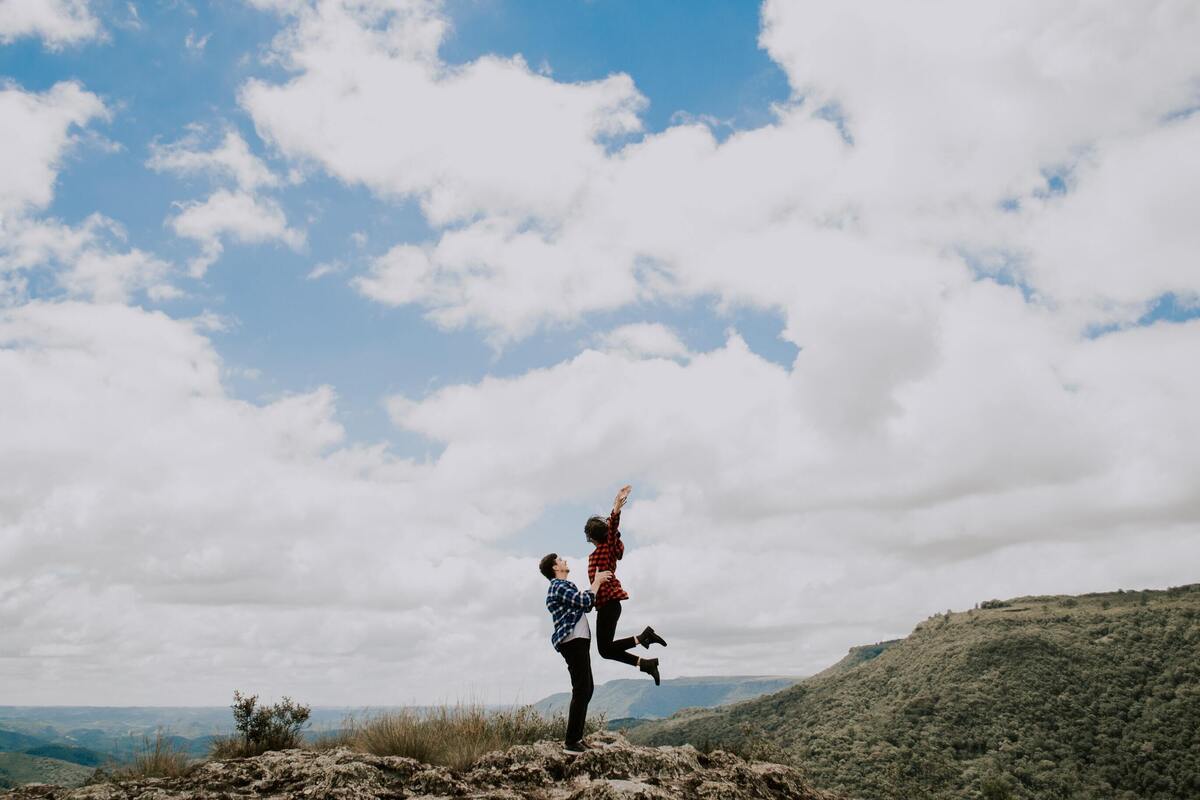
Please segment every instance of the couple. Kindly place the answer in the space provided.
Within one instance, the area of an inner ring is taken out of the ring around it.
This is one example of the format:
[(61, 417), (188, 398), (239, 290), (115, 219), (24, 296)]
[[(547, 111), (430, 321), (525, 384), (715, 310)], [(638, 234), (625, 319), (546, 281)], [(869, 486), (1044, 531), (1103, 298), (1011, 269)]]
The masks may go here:
[(587, 707), (593, 692), (590, 658), (590, 630), (586, 613), (594, 606), (597, 610), (597, 649), (602, 658), (625, 662), (652, 676), (657, 686), (661, 684), (657, 658), (641, 658), (626, 652), (638, 644), (647, 649), (654, 642), (666, 647), (666, 643), (649, 625), (638, 635), (614, 641), (616, 626), (621, 613), (621, 601), (629, 598), (614, 574), (617, 561), (623, 557), (624, 545), (620, 538), (619, 525), (620, 512), (633, 488), (627, 485), (617, 494), (608, 520), (598, 516), (590, 517), (585, 525), (585, 537), (595, 548), (588, 561), (589, 589), (581, 592), (576, 585), (565, 579), (570, 571), (565, 559), (552, 552), (541, 559), (539, 569), (550, 582), (546, 603), (555, 625), (551, 641), (567, 663), (572, 686), (564, 752), (577, 755), (590, 748), (582, 740)]

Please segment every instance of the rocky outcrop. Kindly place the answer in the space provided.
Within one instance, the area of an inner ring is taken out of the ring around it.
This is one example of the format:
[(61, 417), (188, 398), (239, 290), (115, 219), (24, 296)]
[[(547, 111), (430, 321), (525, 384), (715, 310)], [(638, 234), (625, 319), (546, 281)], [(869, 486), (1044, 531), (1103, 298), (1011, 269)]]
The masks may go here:
[(100, 782), (74, 789), (39, 784), (27, 785), (0, 796), (10, 800), (176, 800), (238, 800), (242, 798), (265, 798), (321, 800), (474, 798), (480, 800), (751, 800), (838, 800), (838, 796), (810, 788), (797, 770), (781, 765), (747, 761), (722, 751), (704, 755), (691, 747), (644, 747), (632, 745), (619, 734), (602, 733), (590, 740), (601, 747), (574, 758), (562, 753), (558, 743), (544, 742), (486, 754), (466, 771), (453, 771), (401, 757), (381, 757), (340, 749), (323, 752), (296, 750), (272, 752), (253, 758), (204, 762), (185, 778)]

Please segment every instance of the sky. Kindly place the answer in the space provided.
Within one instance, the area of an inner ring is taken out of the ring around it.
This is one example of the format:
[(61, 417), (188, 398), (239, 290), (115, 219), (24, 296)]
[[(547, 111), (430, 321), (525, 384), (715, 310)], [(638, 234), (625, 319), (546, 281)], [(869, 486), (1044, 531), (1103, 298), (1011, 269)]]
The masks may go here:
[[(667, 639), (662, 675), (812, 675), (856, 645), (904, 636), (928, 616), (992, 598), (1172, 586), (1200, 580), (1200, 225), (1200, 7), (1193, 2), (809, 3), (457, 0), (0, 0), (0, 704), (227, 705), (235, 689), (321, 705), (533, 702), (568, 685), (552, 645), (539, 557), (558, 551), (585, 582), (584, 522), (630, 482), (620, 577), (629, 594), (618, 636), (651, 624)], [(597, 682), (637, 674), (593, 656)]]

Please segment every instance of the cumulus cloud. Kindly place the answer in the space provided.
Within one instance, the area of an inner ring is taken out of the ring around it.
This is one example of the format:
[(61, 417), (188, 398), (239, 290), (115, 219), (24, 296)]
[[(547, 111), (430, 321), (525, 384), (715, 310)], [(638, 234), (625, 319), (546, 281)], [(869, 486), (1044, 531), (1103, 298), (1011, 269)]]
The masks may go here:
[(35, 269), (50, 269), (53, 273), (57, 284), (71, 296), (91, 298), (99, 302), (125, 303), (134, 291), (145, 290), (153, 300), (165, 300), (179, 296), (179, 290), (167, 282), (171, 268), (168, 263), (137, 248), (125, 250), (126, 232), (117, 222), (100, 214), (92, 214), (78, 226), (73, 227), (56, 220), (17, 220), (7, 224), (0, 223), (0, 275), (26, 273)]
[(11, 82), (0, 89), (0, 115), (6, 122), (7, 145), (0, 149), (0, 171), (6, 179), (0, 183), (0, 304), (13, 305), (28, 295), (28, 274), (36, 270), (50, 271), (56, 284), (72, 296), (89, 297), (105, 302), (125, 302), (133, 291), (146, 290), (153, 299), (166, 299), (178, 293), (166, 280), (170, 265), (137, 248), (125, 250), (125, 232), (117, 222), (100, 214), (92, 214), (76, 227), (38, 215), (53, 201), (57, 176), (79, 133), (92, 120), (106, 119), (109, 112), (99, 99), (76, 82), (59, 82), (44, 93), (28, 92)]
[(0, 45), (25, 36), (40, 37), (49, 49), (59, 49), (64, 46), (99, 37), (103, 34), (101, 26), (90, 10), (88, 0), (0, 0)]
[(220, 145), (210, 150), (203, 150), (202, 132), (194, 131), (177, 142), (166, 144), (156, 142), (151, 145), (151, 156), (147, 163), (152, 169), (186, 175), (212, 174), (233, 180), (238, 188), (252, 190), (262, 187), (276, 187), (281, 182), (267, 167), (263, 161), (253, 154), (244, 139), (235, 130), (226, 130)]
[(94, 119), (105, 119), (108, 113), (100, 99), (75, 81), (58, 82), (44, 93), (28, 92), (12, 82), (0, 83), (0, 118), (5, 119), (6, 143), (0, 150), (0, 172), (6, 177), (0, 185), (0, 215), (10, 215), (43, 208), (53, 199), (55, 181), (63, 160), (74, 141), (73, 131), (84, 126)]
[(624, 354), (634, 358), (687, 358), (690, 354), (687, 347), (673, 330), (661, 323), (636, 323), (619, 327), (598, 336), (601, 349)]
[[(1151, 582), (1186, 583), (1190, 566), (1168, 562), (1195, 554), (1199, 510), (1192, 489), (1200, 475), (1189, 454), (1200, 442), (1200, 425), (1181, 424), (1200, 395), (1200, 383), (1186, 365), (1200, 337), (1200, 323), (1167, 324), (1086, 340), (1011, 290), (985, 282), (966, 287), (948, 303), (937, 330), (937, 365), (897, 389), (884, 419), (874, 426), (840, 427), (821, 420), (827, 409), (810, 407), (811, 375), (800, 363), (791, 372), (752, 354), (738, 338), (683, 365), (660, 358), (631, 362), (621, 354), (584, 353), (570, 361), (520, 377), (446, 388), (419, 402), (401, 398), (391, 408), (397, 425), (446, 444), (433, 475), (460, 482), (464, 495), (508, 485), (519, 499), (524, 486), (565, 501), (596, 500), (616, 476), (630, 476), (642, 492), (625, 517), (637, 545), (622, 564), (639, 618), (664, 620), (690, 641), (676, 668), (686, 671), (732, 669), (749, 657), (765, 671), (813, 670), (832, 655), (833, 625), (843, 644), (902, 634), (933, 607), (967, 607), (988, 595), (1081, 591)], [(1129, 537), (1147, 538), (1171, 558), (1112, 560)], [(1069, 571), (1046, 566), (1051, 555), (1071, 554)], [(697, 597), (697, 588), (720, 584), (720, 596)], [(721, 655), (705, 653), (701, 642), (720, 643)], [(980, 327), (980, 317), (1004, 324)]]
[(448, 25), (434, 2), (323, 3), (303, 8), (276, 45), (280, 58), (298, 74), (281, 86), (253, 79), (242, 88), (241, 103), (254, 117), (258, 132), (291, 156), (312, 158), (342, 180), (366, 185), (385, 195), (417, 195), (431, 219), (447, 224), (484, 211), (512, 215), (550, 215), (572, 200), (580, 175), (604, 163), (603, 137), (639, 131), (638, 109), (645, 103), (626, 74), (582, 84), (562, 84), (531, 70), (523, 60), (487, 56), (458, 69), (440, 62), (436, 53)]
[[(0, 475), (0, 586), (3, 650), (37, 667), (32, 674), (6, 674), (6, 691), (26, 702), (85, 701), (96, 690), (85, 674), (111, 672), (108, 697), (139, 698), (139, 684), (154, 684), (164, 663), (194, 659), (195, 697), (224, 698), (231, 686), (268, 681), (262, 668), (282, 663), (306, 697), (400, 702), (437, 693), (448, 673), (467, 683), (471, 666), (458, 657), (464, 636), (490, 643), (518, 631), (540, 638), (533, 618), (511, 626), (503, 620), (523, 613), (513, 586), (539, 591), (533, 569), (472, 542), (485, 528), (527, 525), (531, 509), (477, 506), (475, 499), (446, 494), (426, 479), (429, 467), (389, 456), (382, 448), (349, 447), (334, 414), (335, 393), (327, 386), (257, 406), (227, 396), (220, 380), (221, 363), (207, 338), (189, 322), (121, 305), (33, 302), (0, 312)], [(346, 658), (390, 663), (391, 675), (355, 671)], [(75, 672), (66, 656), (88, 661), (88, 673)], [(403, 686), (396, 686), (395, 669), (404, 671)], [(342, 689), (329, 683), (340, 672)]]
[(286, 216), (276, 201), (247, 193), (220, 189), (204, 200), (179, 204), (179, 212), (168, 222), (177, 235), (197, 241), (202, 246), (201, 254), (189, 262), (190, 273), (198, 278), (220, 257), (224, 248), (222, 240), (227, 237), (241, 243), (259, 243), (279, 241), (296, 250), (302, 249), (305, 242), (304, 232), (288, 227)]
[[(355, 282), (365, 295), (387, 304), (419, 304), (443, 327), (477, 326), (499, 341), (530, 334), (537, 326), (654, 297), (716, 295), (724, 300), (778, 308), (801, 320), (812, 303), (795, 298), (822, 296), (842, 269), (870, 273), (869, 280), (892, 281), (891, 268), (873, 267), (900, 254), (925, 258), (1054, 244), (1024, 235), (1039, 224), (1048, 175), (1078, 169), (1080, 191), (1089, 191), (1088, 159), (1120, 158), (1124, 143), (1161, 135), (1168, 116), (1194, 106), (1200, 63), (1192, 46), (1200, 27), (1190, 3), (1164, 0), (1151, 12), (1053, 2), (977, 14), (943, 6), (846, 12), (776, 2), (765, 5), (762, 44), (787, 72), (798, 99), (778, 109), (776, 123), (717, 142), (704, 125), (684, 124), (612, 150), (600, 146), (604, 133), (636, 133), (640, 95), (624, 75), (586, 84), (559, 83), (516, 62), (484, 58), (458, 68), (438, 60), (438, 6), (425, 3), (324, 3), (298, 10), (275, 49), (296, 74), (287, 83), (248, 82), (241, 97), (261, 133), (294, 158), (315, 161), (346, 182), (365, 184), (384, 196), (418, 196), (432, 225), (447, 227), (435, 242), (418, 247), (406, 242)], [(1038, 269), (1040, 297), (1079, 308), (1078, 325), (1105, 323), (1126, 301), (1103, 285), (1060, 297), (1066, 285)], [(1161, 282), (1143, 286), (1136, 302), (1149, 301)], [(1187, 237), (1178, 224), (1168, 221), (1170, 238)], [(1157, 239), (1138, 240), (1152, 259)], [(1187, 278), (1173, 282), (1176, 291), (1195, 286)], [(1022, 206), (1022, 215), (1006, 214), (1005, 204)]]
[(280, 185), (281, 181), (249, 148), (246, 142), (236, 131), (227, 130), (219, 146), (209, 150), (203, 149), (202, 132), (195, 131), (179, 141), (169, 144), (153, 143), (147, 165), (154, 170), (183, 175), (207, 175), (233, 184), (234, 189), (217, 189), (206, 200), (177, 203), (179, 211), (167, 222), (178, 236), (195, 240), (201, 247), (201, 253), (189, 262), (190, 273), (200, 278), (224, 251), (223, 239), (230, 238), (241, 243), (281, 242), (295, 250), (303, 249), (306, 238), (304, 232), (288, 225), (286, 215), (277, 201), (262, 194), (260, 190)]

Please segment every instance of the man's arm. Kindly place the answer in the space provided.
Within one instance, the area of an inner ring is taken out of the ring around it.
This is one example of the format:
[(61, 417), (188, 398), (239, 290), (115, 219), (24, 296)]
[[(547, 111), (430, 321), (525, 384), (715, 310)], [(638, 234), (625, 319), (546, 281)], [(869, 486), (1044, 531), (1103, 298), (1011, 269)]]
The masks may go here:
[(555, 588), (555, 596), (565, 604), (572, 607), (581, 608), (586, 611), (593, 607), (595, 599), (594, 593), (591, 589), (580, 591), (576, 585), (564, 579), (559, 581)]

